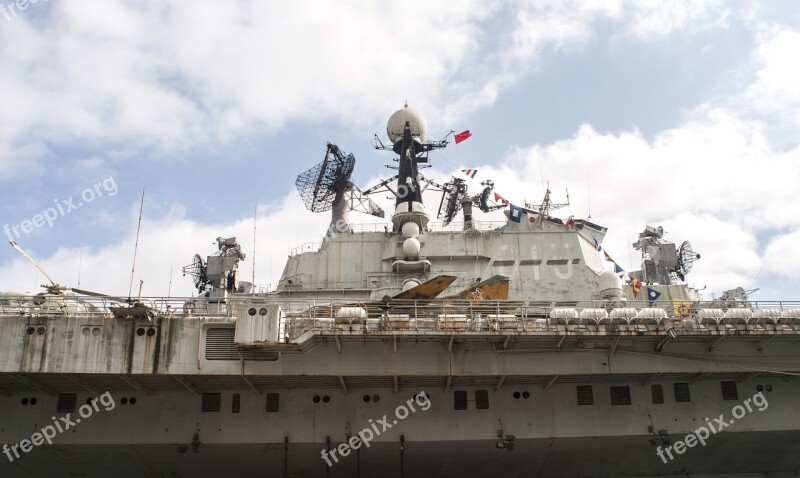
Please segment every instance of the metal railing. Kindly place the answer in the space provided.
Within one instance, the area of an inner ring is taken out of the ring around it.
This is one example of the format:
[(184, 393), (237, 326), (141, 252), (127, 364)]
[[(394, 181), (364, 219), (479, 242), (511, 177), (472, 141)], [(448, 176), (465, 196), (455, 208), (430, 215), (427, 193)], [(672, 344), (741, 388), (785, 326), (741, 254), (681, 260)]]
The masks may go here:
[[(560, 302), (453, 300), (443, 299), (427, 301), (419, 300), (363, 301), (343, 300), (288, 299), (267, 295), (239, 295), (225, 298), (185, 297), (158, 297), (142, 298), (139, 307), (146, 306), (149, 318), (169, 317), (190, 320), (209, 318), (225, 318), (234, 321), (240, 305), (279, 303), (282, 310), (281, 335), (295, 338), (306, 332), (361, 333), (396, 331), (407, 333), (430, 332), (464, 333), (479, 332), (532, 333), (572, 332), (607, 332), (654, 333), (671, 328), (698, 333), (742, 333), (762, 331), (800, 333), (800, 301), (761, 301), (735, 302), (674, 300), (651, 303), (647, 300), (623, 302), (595, 301)], [(114, 317), (116, 312), (131, 310), (134, 305), (109, 298), (47, 295), (17, 295), (1, 294), (0, 299), (0, 318), (24, 316), (47, 317)]]

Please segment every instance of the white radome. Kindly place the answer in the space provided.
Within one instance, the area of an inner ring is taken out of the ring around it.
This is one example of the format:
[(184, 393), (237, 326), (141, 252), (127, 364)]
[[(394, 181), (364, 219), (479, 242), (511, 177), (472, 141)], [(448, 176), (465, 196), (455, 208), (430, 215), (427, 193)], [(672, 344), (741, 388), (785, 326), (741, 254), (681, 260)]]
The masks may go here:
[(403, 237), (408, 238), (417, 238), (419, 234), (420, 230), (419, 226), (416, 222), (409, 221), (404, 224), (401, 229)]
[(410, 257), (415, 257), (420, 253), (421, 247), (419, 240), (415, 238), (407, 238), (403, 243), (402, 247), (404, 255)]
[(427, 136), (428, 128), (427, 122), (420, 112), (406, 106), (391, 115), (387, 123), (387, 135), (392, 143), (402, 139), (405, 123), (409, 122), (413, 138), (420, 142), (424, 142)]
[(402, 290), (403, 292), (407, 291), (421, 284), (420, 283), (419, 281), (415, 279), (410, 279), (403, 283)]

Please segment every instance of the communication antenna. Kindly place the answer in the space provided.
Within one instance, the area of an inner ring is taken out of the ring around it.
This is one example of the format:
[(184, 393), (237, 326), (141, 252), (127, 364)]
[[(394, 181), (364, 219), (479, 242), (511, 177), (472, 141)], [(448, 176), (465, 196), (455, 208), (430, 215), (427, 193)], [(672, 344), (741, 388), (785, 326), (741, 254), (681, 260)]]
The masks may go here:
[(448, 225), (455, 217), (461, 208), (467, 193), (467, 186), (464, 180), (459, 178), (453, 178), (442, 186), (443, 193), (438, 212), (437, 218), (443, 220), (444, 225)]
[(142, 217), (143, 206), (144, 196), (145, 191), (143, 187), (143, 189), (140, 206), (140, 211), (137, 228), (137, 233), (135, 243), (131, 276), (128, 298), (130, 300), (131, 298), (133, 281), (134, 279), (135, 267), (136, 259), (138, 248), (139, 237), (141, 225)]
[(254, 209), (254, 236), (253, 251), (252, 274), (252, 283), (255, 287), (255, 280), (256, 258), (256, 238), (257, 216), (257, 200)]
[(50, 283), (50, 285), (40, 285), (46, 289), (48, 293), (55, 295), (63, 295), (64, 291), (69, 291), (84, 295), (98, 297), (103, 297), (121, 301), (121, 299), (104, 294), (61, 285), (56, 282), (39, 263), (35, 260), (20, 246), (14, 241), (9, 241), (12, 247), (35, 266), (47, 279)]
[(173, 267), (171, 264), (170, 271), (170, 278), (168, 288), (168, 300), (171, 296), (171, 289), (173, 273)]
[(480, 183), (484, 188), (481, 193), (472, 197), (472, 203), (484, 212), (489, 212), (507, 207), (507, 203), (500, 201), (496, 201), (491, 197), (495, 186), (493, 180), (485, 180)]

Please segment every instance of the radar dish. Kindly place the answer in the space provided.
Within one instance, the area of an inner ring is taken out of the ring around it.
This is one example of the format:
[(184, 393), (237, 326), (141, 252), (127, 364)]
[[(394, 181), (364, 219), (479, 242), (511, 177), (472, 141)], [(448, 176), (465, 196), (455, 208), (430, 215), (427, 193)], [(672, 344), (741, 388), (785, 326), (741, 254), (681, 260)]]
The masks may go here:
[(296, 179), (296, 186), (307, 209), (313, 212), (323, 212), (331, 209), (336, 202), (342, 197), (344, 192), (351, 186), (350, 178), (354, 168), (355, 160), (353, 153), (345, 156), (336, 145), (328, 143), (325, 159), (321, 163), (302, 173)]
[(688, 273), (692, 270), (693, 264), (696, 260), (700, 259), (700, 254), (696, 253), (689, 241), (684, 241), (680, 246), (678, 250), (678, 266), (676, 272), (681, 279), (683, 280)]
[(448, 224), (453, 220), (455, 216), (462, 207), (462, 203), (467, 193), (467, 186), (464, 180), (459, 178), (453, 178), (451, 181), (443, 185), (443, 194), (437, 217), (443, 220), (444, 225)]
[(193, 258), (193, 262), (182, 269), (184, 275), (188, 275), (193, 278), (195, 288), (200, 292), (204, 291), (206, 285), (208, 281), (207, 278), (207, 268), (202, 258), (198, 253)]

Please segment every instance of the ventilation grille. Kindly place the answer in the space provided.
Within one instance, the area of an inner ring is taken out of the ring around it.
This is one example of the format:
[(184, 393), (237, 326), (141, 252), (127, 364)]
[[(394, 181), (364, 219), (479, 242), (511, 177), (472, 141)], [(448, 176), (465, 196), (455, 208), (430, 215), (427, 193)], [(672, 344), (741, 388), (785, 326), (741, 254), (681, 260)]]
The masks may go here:
[(57, 413), (69, 413), (75, 411), (77, 395), (73, 393), (69, 393), (65, 394), (59, 394), (58, 398), (57, 407)]
[[(234, 341), (235, 331), (235, 327), (209, 327), (206, 332), (205, 353), (205, 360), (240, 360), (239, 351)], [(279, 354), (276, 352), (266, 352), (255, 349), (241, 349), (241, 359), (252, 361), (273, 361), (278, 360)]]
[(232, 397), (232, 410), (231, 408), (232, 413), (239, 413), (240, 411), (240, 394), (236, 393), (234, 393)]
[(663, 386), (659, 384), (653, 384), (651, 386), (652, 404), (664, 404), (664, 397)]
[(476, 409), (489, 409), (489, 394), (488, 390), (476, 390), (475, 393)]
[(690, 402), (689, 383), (674, 383), (673, 386), (674, 390), (675, 402)]
[(610, 389), (611, 405), (631, 405), (630, 387), (626, 386), (611, 386)]
[(219, 412), (221, 407), (221, 393), (202, 393), (202, 399), (201, 412)]
[(279, 393), (266, 393), (266, 412), (279, 412)]
[(454, 410), (467, 410), (467, 391), (454, 391)]
[(593, 399), (592, 386), (577, 386), (577, 397), (578, 405), (593, 405)]
[(737, 386), (736, 382), (730, 381), (722, 381), (721, 385), (723, 400), (738, 400), (738, 393)]
[(206, 339), (205, 360), (239, 360), (239, 355), (234, 342), (235, 328), (227, 327), (216, 327), (214, 328), (208, 328), (206, 334)]

